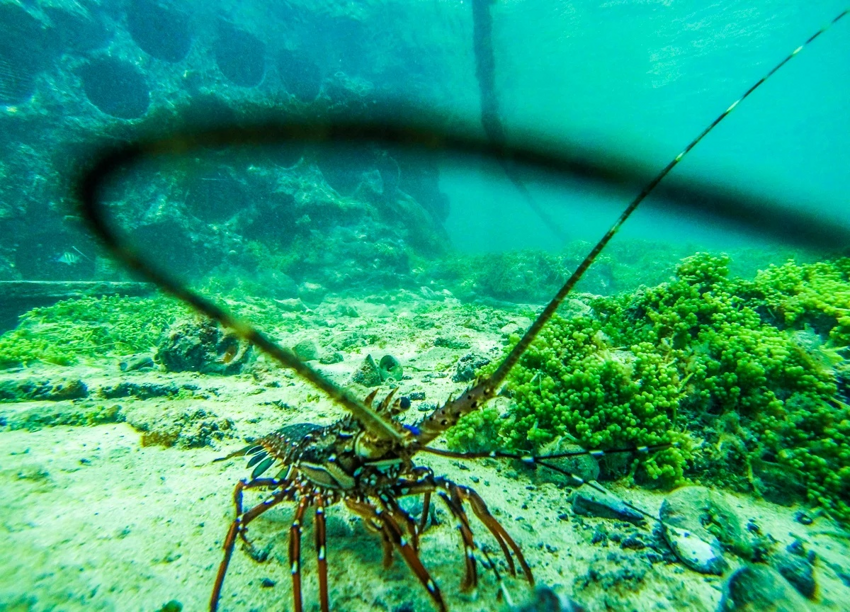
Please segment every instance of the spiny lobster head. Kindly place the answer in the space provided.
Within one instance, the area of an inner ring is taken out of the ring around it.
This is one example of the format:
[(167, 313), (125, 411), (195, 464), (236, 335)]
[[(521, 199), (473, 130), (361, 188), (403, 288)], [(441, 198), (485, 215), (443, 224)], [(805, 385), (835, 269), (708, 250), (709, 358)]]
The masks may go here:
[[(355, 418), (347, 417), (328, 427), (305, 429), (305, 434), (294, 446), (289, 459), (303, 477), (319, 487), (340, 490), (354, 489), (359, 485), (380, 486), (384, 480), (390, 481), (394, 479), (403, 465), (409, 464), (408, 453), (391, 442), (371, 434)], [(309, 427), (306, 423), (300, 427)]]

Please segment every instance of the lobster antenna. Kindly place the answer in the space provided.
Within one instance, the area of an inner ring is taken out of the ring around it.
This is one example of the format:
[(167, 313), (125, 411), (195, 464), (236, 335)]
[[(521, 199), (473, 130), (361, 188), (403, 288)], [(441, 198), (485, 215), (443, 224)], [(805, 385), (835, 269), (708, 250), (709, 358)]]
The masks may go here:
[(493, 374), (484, 382), (492, 389), (501, 384), (546, 323), (550, 320), (566, 297), (572, 290), (593, 262), (639, 205), (689, 152), (744, 100), (802, 50), (841, 19), (850, 13), (850, 8), (847, 8), (819, 30), (777, 64), (724, 111), (678, 154), (640, 193), (626, 208), (620, 216), (584, 259), (530, 327)]
[(185, 287), (178, 281), (151, 266), (129, 246), (121, 244), (100, 215), (89, 215), (88, 220), (117, 257), (132, 270), (156, 284), (161, 289), (190, 305), (195, 309), (233, 331), (236, 335), (249, 342), (283, 365), (293, 370), (301, 377), (344, 407), (371, 433), (380, 439), (398, 443), (402, 442), (402, 435), (397, 429), (345, 388), (339, 386), (302, 361), (292, 352), (282, 347), (250, 324), (236, 317), (206, 298)]

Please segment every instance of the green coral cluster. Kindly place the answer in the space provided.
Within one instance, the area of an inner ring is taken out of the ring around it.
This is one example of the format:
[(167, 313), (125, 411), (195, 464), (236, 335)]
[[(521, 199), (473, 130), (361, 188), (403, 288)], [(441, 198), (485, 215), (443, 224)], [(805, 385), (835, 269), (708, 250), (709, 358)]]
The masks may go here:
[(568, 319), (555, 317), (515, 367), (507, 382), (514, 401), (507, 415), (482, 413), (460, 423), (449, 435), (450, 444), (461, 446), (477, 439), (474, 431), (494, 431), (489, 444), (512, 449), (534, 450), (559, 437), (571, 437), (587, 448), (612, 448), (679, 441), (681, 446), (657, 453), (635, 467), (634, 476), (668, 486), (682, 482), (686, 476), (709, 478), (779, 496), (797, 484), (810, 501), (844, 520), (850, 520), (850, 408), (844, 402), (850, 377), (845, 378), (850, 299), (850, 259), (770, 267), (751, 280), (729, 277), (729, 257), (698, 254), (681, 261), (671, 282), (617, 296), (591, 299), (591, 315)]
[(186, 308), (174, 300), (163, 296), (148, 298), (108, 297), (87, 297), (62, 301), (52, 306), (33, 309), (24, 315), (16, 328), (0, 336), (0, 368), (43, 362), (60, 365), (69, 365), (85, 358), (130, 354), (148, 350), (155, 346), (163, 332), (177, 316), (187, 312)]

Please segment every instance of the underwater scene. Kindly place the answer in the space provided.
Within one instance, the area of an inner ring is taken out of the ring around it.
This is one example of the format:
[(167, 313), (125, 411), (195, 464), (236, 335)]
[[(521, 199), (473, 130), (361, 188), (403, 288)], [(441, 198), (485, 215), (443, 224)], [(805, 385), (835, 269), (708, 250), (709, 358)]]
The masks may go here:
[(850, 611), (850, 8), (840, 0), (215, 0), (0, 0), (0, 611), (499, 611), (503, 612)]

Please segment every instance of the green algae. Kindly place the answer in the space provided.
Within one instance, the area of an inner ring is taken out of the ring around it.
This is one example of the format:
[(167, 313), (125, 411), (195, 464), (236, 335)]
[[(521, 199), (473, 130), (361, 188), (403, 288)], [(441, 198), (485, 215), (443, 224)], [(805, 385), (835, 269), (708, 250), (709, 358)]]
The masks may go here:
[(729, 257), (700, 254), (682, 260), (672, 281), (617, 296), (587, 299), (593, 311), (583, 316), (555, 317), (522, 358), (506, 382), (514, 401), (505, 416), (487, 410), (464, 418), (447, 436), (452, 446), (537, 450), (558, 437), (573, 438), (585, 448), (611, 448), (679, 442), (680, 446), (662, 451), (632, 465), (633, 478), (669, 487), (693, 478), (787, 499), (797, 483), (801, 495), (844, 521), (850, 518), (850, 408), (845, 404), (847, 308), (850, 291), (850, 260), (770, 267), (750, 281), (729, 276)]
[(22, 316), (18, 327), (0, 336), (0, 369), (42, 362), (58, 365), (70, 365), (86, 359), (114, 355), (125, 355), (152, 350), (169, 324), (179, 315), (187, 312), (187, 308), (174, 300), (163, 296), (148, 298), (111, 297), (88, 297), (62, 301), (47, 307), (35, 308)]

